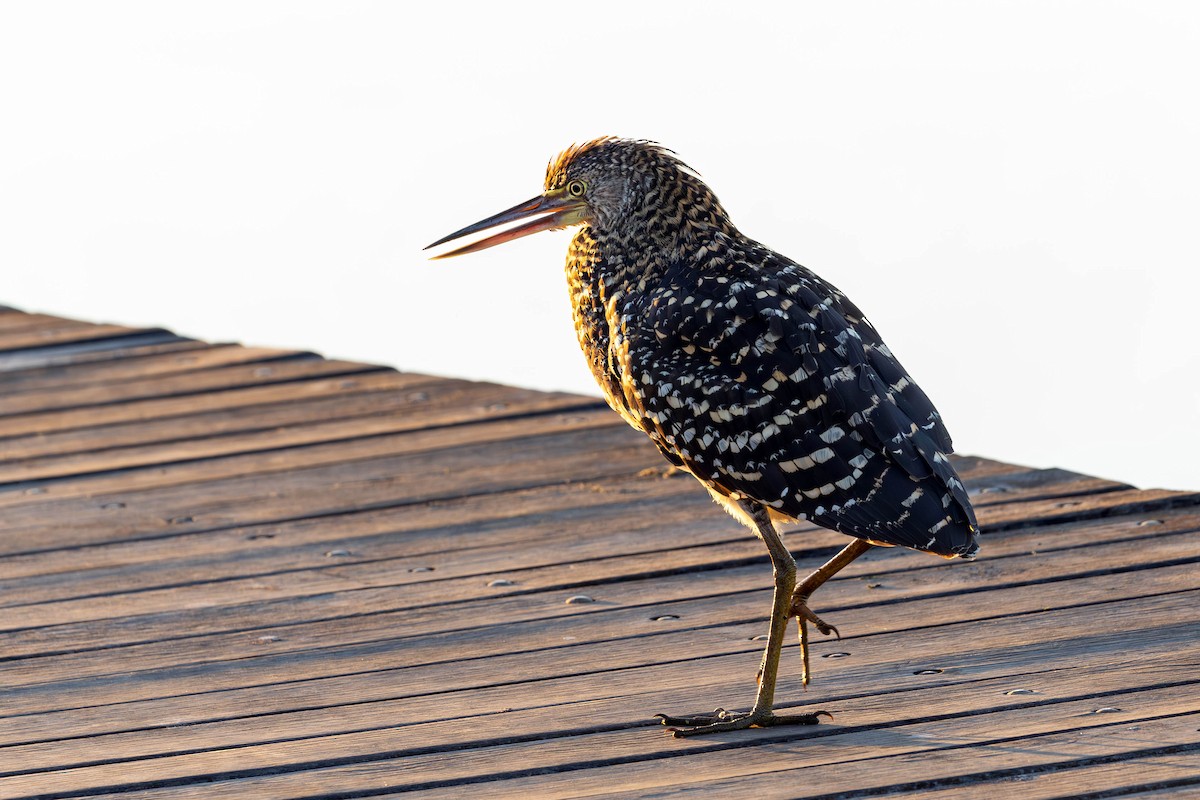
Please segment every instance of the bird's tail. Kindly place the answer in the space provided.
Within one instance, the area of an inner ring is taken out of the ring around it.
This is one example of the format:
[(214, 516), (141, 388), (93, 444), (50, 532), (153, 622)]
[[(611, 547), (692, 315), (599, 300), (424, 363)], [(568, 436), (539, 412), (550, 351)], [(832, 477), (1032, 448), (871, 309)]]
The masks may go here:
[(949, 461), (945, 459), (930, 476), (918, 479), (895, 465), (890, 465), (879, 478), (869, 500), (841, 507), (835, 516), (812, 519), (818, 523), (876, 543), (906, 547), (949, 558), (973, 559), (980, 549), (978, 524), (965, 490), (955, 491), (949, 477), (962, 484)]

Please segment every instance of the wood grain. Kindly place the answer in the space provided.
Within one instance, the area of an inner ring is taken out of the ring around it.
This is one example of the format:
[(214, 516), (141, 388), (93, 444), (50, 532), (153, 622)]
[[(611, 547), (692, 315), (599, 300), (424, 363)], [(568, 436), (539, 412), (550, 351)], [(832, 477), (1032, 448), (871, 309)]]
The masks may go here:
[[(753, 730), (683, 741), (666, 737), (649, 715), (748, 704), (770, 597), (770, 570), (761, 543), (715, 507), (692, 478), (668, 475), (655, 449), (592, 398), (410, 374), (293, 351), (207, 344), (156, 332), (0, 309), (0, 798), (418, 798), (719, 797), (794, 798), (1104, 797), (1192, 798), (1200, 792), (1200, 493), (1145, 490), (1058, 469), (1031, 469), (975, 457), (956, 458), (983, 524), (984, 556), (972, 563), (946, 562), (906, 550), (876, 548), (820, 590), (811, 602), (843, 635), (814, 642), (815, 680), (807, 692), (799, 685), (797, 644), (785, 646), (778, 706), (826, 708), (835, 720), (810, 728)], [(818, 565), (847, 540), (803, 523), (784, 533), (802, 568)]]

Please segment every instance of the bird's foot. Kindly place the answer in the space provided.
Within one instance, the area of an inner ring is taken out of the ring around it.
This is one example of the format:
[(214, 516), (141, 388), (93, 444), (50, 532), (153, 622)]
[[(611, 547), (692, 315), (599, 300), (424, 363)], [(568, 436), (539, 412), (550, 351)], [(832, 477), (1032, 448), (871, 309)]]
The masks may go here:
[(806, 621), (812, 622), (819, 631), (824, 635), (834, 634), (840, 641), (840, 635), (836, 627), (825, 622), (821, 619), (807, 606), (806, 599), (797, 597), (793, 599), (790, 611), (790, 616), (795, 616), (802, 624)]
[(769, 710), (740, 713), (730, 713), (722, 709), (717, 709), (710, 714), (682, 717), (675, 717), (663, 714), (656, 715), (674, 737), (678, 738), (716, 732), (738, 730), (754, 727), (769, 727), (785, 725), (814, 725), (819, 723), (821, 714), (833, 719), (829, 712), (823, 710), (805, 714), (787, 715), (778, 715)]
[(811, 621), (823, 635), (833, 634), (840, 640), (840, 634), (837, 628), (823, 621), (807, 606), (806, 597), (798, 595), (793, 598), (789, 616), (794, 616), (798, 619), (802, 662), (802, 685), (806, 688), (810, 681), (811, 670), (809, 648), (809, 640), (807, 623)]

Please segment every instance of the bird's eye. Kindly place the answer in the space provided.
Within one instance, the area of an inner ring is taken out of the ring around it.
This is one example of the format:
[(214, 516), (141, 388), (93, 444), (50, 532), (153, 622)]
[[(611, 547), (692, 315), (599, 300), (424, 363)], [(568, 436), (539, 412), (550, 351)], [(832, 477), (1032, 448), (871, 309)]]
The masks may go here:
[(575, 197), (581, 197), (585, 194), (586, 187), (585, 182), (578, 180), (572, 180), (567, 185), (567, 191), (570, 196)]

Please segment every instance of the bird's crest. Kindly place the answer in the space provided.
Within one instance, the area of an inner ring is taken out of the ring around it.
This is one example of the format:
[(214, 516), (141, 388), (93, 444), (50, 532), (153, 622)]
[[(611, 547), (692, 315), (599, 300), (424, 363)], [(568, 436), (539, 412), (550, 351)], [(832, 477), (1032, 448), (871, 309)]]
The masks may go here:
[(680, 160), (675, 152), (653, 141), (640, 139), (626, 139), (614, 136), (603, 136), (592, 140), (571, 145), (548, 163), (545, 178), (545, 189), (559, 188), (566, 183), (568, 167), (573, 163), (599, 150), (608, 150), (614, 162), (630, 164), (637, 163), (656, 163), (660, 168), (670, 165), (699, 179), (698, 173)]
[(580, 156), (604, 144), (620, 141), (620, 137), (610, 136), (603, 136), (586, 142), (573, 144), (560, 153), (548, 163), (545, 178), (545, 188), (550, 189), (566, 182), (566, 169), (569, 164)]

